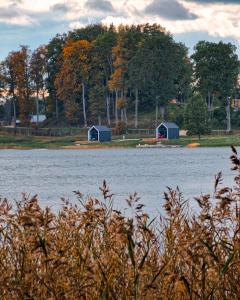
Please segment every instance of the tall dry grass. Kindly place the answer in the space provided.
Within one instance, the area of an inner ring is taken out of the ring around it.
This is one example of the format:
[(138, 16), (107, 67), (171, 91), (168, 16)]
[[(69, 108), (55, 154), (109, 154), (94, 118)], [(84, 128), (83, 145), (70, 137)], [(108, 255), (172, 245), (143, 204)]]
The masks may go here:
[(199, 215), (190, 216), (188, 212), (188, 205), (179, 191), (169, 190), (165, 195), (164, 216), (151, 221), (136, 195), (131, 196), (127, 201), (134, 217), (127, 217), (121, 212), (114, 209), (113, 198), (105, 182), (102, 187), (103, 201), (91, 197), (84, 202), (80, 193), (76, 193), (79, 201), (78, 206), (64, 201), (61, 211), (55, 213), (48, 208), (41, 209), (36, 197), (18, 202), (13, 208), (7, 199), (0, 200), (0, 299), (101, 299), (240, 299), (240, 212), (239, 208), (240, 196), (240, 162), (234, 147), (232, 159), (234, 170), (238, 172), (234, 187), (221, 187), (222, 177), (220, 172), (216, 177), (214, 200), (208, 194), (195, 199), (199, 205)]

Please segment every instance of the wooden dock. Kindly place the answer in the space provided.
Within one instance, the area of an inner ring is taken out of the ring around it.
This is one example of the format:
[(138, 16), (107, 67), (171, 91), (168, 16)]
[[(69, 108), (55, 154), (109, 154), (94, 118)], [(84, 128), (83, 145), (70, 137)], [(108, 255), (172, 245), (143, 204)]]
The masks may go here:
[(146, 144), (142, 145), (140, 144), (135, 147), (137, 148), (180, 148), (184, 146), (178, 145), (164, 145), (160, 144), (152, 145)]

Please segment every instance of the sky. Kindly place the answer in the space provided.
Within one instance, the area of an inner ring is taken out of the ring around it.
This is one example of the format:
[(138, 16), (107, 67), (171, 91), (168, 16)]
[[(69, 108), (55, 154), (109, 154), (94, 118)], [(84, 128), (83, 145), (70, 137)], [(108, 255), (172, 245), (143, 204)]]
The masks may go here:
[(221, 41), (234, 43), (238, 48), (238, 53), (240, 56), (240, 0), (231, 0), (227, 1), (221, 0), (0, 0), (0, 59), (5, 58), (10, 51), (18, 49), (19, 45), (28, 45), (33, 49), (47, 42), (58, 33), (62, 33), (91, 24), (101, 22), (108, 25), (112, 23), (116, 25), (125, 24), (158, 23), (172, 33), (176, 41), (181, 41), (188, 47), (191, 54), (195, 44), (200, 40), (206, 40), (216, 42)]

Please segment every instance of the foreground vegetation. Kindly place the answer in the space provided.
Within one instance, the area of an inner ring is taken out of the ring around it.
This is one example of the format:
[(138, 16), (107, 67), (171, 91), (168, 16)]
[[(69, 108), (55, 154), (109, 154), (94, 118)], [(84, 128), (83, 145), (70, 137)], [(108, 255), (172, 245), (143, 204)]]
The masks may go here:
[(113, 197), (104, 181), (102, 189), (103, 200), (90, 197), (84, 201), (80, 192), (76, 192), (79, 204), (73, 205), (64, 200), (62, 207), (57, 214), (49, 208), (41, 209), (36, 196), (31, 199), (24, 199), (13, 206), (7, 199), (0, 199), (0, 298), (5, 300), (14, 299), (158, 299), (240, 299), (240, 212), (239, 208), (240, 186), (240, 162), (233, 147), (233, 170), (238, 171), (233, 188), (221, 186), (222, 182), (221, 172), (216, 176), (214, 200), (207, 194), (195, 199), (199, 205), (199, 214), (192, 215), (188, 207), (188, 202), (184, 200), (178, 189), (175, 191), (169, 188), (165, 194), (164, 215), (152, 220), (144, 211), (144, 207), (136, 195), (131, 195), (127, 201), (129, 212), (125, 213), (114, 209)]

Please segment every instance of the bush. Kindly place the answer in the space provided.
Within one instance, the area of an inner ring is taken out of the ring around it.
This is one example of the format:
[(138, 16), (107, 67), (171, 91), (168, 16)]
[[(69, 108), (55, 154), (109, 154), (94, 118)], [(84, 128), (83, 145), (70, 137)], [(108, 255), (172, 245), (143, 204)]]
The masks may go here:
[(221, 172), (216, 177), (214, 202), (209, 195), (204, 195), (196, 199), (200, 208), (199, 214), (191, 216), (188, 209), (188, 204), (179, 191), (170, 189), (165, 194), (165, 216), (151, 221), (135, 193), (126, 201), (132, 213), (125, 216), (123, 212), (114, 209), (112, 195), (104, 182), (102, 189), (103, 201), (91, 197), (84, 201), (80, 193), (76, 193), (80, 205), (73, 205), (65, 200), (60, 211), (56, 214), (48, 208), (42, 209), (39, 205), (36, 197), (18, 202), (14, 208), (5, 198), (0, 201), (0, 299), (144, 299), (239, 299), (240, 293), (239, 281), (240, 249), (239, 223), (240, 219), (239, 201), (240, 197), (240, 162), (233, 147), (233, 169), (238, 171), (234, 188), (220, 187), (222, 179)]
[(115, 135), (119, 135), (126, 134), (127, 126), (126, 128), (126, 123), (121, 121), (119, 122), (118, 122), (113, 130), (113, 132)]

